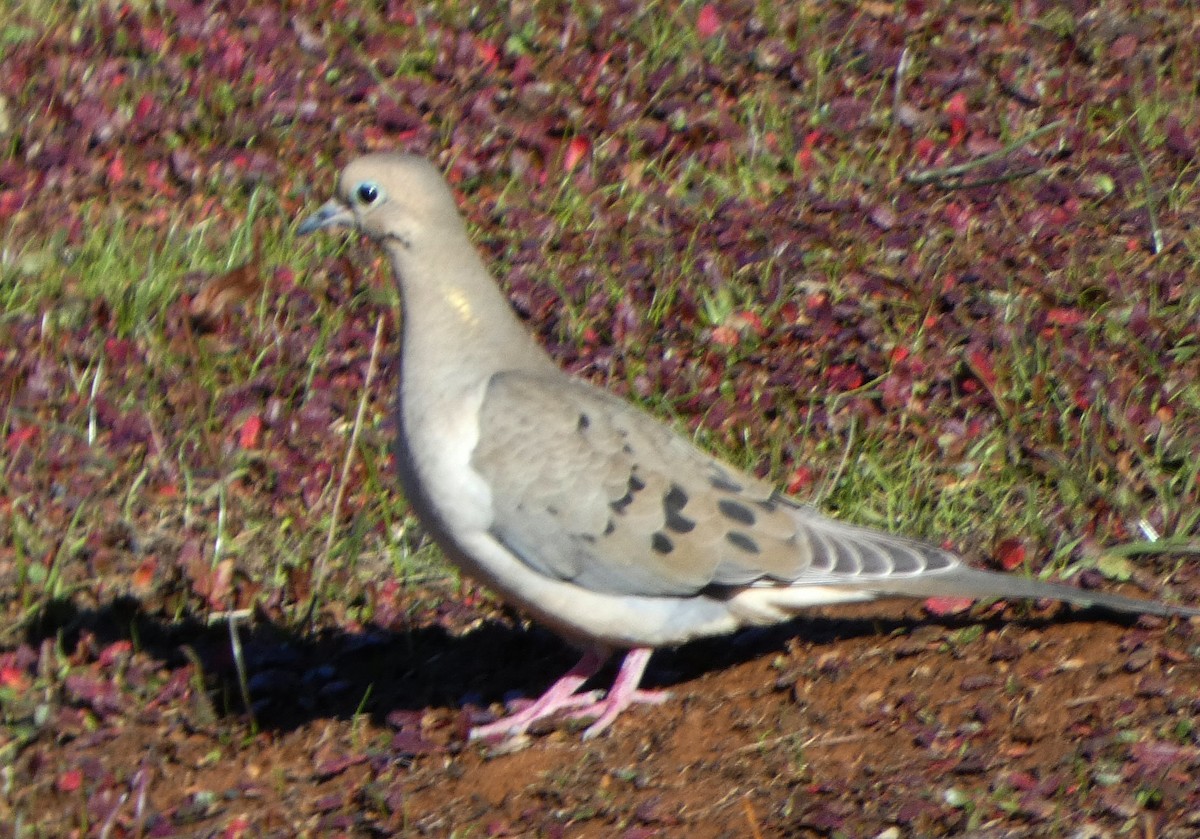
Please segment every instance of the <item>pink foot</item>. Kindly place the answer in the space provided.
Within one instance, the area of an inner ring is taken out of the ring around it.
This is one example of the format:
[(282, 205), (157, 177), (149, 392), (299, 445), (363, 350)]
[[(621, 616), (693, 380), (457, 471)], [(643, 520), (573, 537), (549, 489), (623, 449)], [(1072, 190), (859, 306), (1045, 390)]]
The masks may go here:
[(603, 667), (608, 656), (595, 650), (589, 650), (580, 661), (537, 700), (519, 712), (491, 723), (473, 728), (469, 734), (472, 740), (517, 736), (524, 733), (535, 722), (563, 711), (569, 711), (572, 718), (597, 716), (595, 722), (583, 733), (584, 740), (593, 737), (605, 730), (625, 708), (634, 703), (660, 704), (670, 696), (666, 691), (646, 691), (637, 689), (652, 652), (650, 648), (635, 648), (627, 653), (611, 689), (603, 699), (597, 699), (599, 692), (593, 690), (583, 694), (575, 694), (584, 683)]

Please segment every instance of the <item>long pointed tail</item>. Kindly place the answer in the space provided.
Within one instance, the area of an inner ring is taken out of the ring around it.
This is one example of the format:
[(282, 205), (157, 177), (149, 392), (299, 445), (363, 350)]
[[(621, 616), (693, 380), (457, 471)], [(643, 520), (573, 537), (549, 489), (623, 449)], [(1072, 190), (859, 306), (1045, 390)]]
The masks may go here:
[(1200, 617), (1200, 609), (1082, 589), (1063, 584), (1044, 582), (1014, 575), (989, 572), (964, 566), (956, 566), (940, 572), (928, 573), (908, 578), (879, 579), (879, 585), (869, 587), (881, 595), (890, 595), (920, 597), (939, 596), (1018, 599), (1052, 599), (1086, 607), (1095, 606), (1120, 612), (1168, 617)]

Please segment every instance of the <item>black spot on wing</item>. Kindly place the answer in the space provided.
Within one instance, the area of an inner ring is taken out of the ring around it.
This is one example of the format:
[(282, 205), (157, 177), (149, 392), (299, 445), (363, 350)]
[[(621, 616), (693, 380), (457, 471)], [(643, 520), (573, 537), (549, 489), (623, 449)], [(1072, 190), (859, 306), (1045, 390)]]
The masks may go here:
[(689, 500), (685, 490), (678, 485), (673, 483), (664, 498), (664, 503), (667, 508), (677, 511), (682, 510)]
[(627, 491), (622, 497), (614, 501), (610, 502), (610, 507), (616, 514), (623, 514), (625, 510), (633, 501), (633, 492)]
[(693, 520), (687, 518), (678, 513), (668, 509), (666, 510), (665, 525), (668, 529), (676, 533), (682, 534), (690, 532), (695, 528), (696, 524)]
[(636, 475), (631, 475), (628, 480), (626, 493), (620, 498), (610, 503), (610, 508), (619, 514), (623, 514), (625, 510), (633, 501), (636, 494), (645, 488), (645, 483), (639, 479)]
[(737, 501), (730, 499), (723, 499), (718, 502), (718, 509), (724, 516), (740, 524), (747, 526), (752, 526), (755, 522), (756, 518), (752, 510), (745, 505)]
[(580, 413), (576, 428), (581, 432), (585, 431), (591, 424), (590, 418), (586, 414)]
[(747, 534), (737, 531), (730, 531), (726, 533), (726, 539), (737, 548), (748, 553), (757, 554), (761, 551), (758, 544)]
[(674, 546), (670, 538), (661, 532), (656, 532), (652, 535), (651, 542), (652, 549), (657, 553), (662, 554), (668, 554), (673, 551)]
[(740, 485), (721, 472), (716, 472), (708, 478), (710, 485), (718, 490), (728, 492), (741, 492), (744, 488)]
[(689, 500), (685, 491), (676, 484), (672, 484), (670, 489), (664, 497), (663, 502), (665, 521), (665, 526), (670, 530), (677, 533), (687, 533), (694, 529), (696, 522), (682, 515), (681, 511)]

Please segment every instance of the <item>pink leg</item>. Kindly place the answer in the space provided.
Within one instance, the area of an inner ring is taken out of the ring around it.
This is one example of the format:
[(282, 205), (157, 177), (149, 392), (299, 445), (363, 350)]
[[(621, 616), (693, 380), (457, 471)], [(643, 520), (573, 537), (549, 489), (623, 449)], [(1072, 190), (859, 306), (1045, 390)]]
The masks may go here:
[(470, 739), (483, 739), (499, 735), (514, 736), (524, 733), (532, 723), (566, 708), (576, 707), (579, 703), (574, 694), (584, 683), (602, 668), (608, 656), (594, 649), (589, 649), (575, 666), (556, 682), (537, 700), (520, 712), (485, 725), (474, 727), (470, 733)]
[(645, 691), (637, 688), (652, 653), (651, 648), (634, 648), (627, 653), (611, 689), (604, 699), (597, 700), (598, 692), (575, 694), (583, 684), (603, 667), (608, 656), (595, 650), (589, 650), (580, 661), (537, 700), (520, 712), (471, 730), (470, 738), (474, 740), (502, 736), (514, 736), (524, 733), (534, 722), (562, 711), (570, 711), (571, 718), (588, 717), (598, 718), (584, 733), (584, 740), (594, 737), (606, 729), (626, 707), (636, 703), (658, 704), (670, 697), (667, 691)]
[(583, 739), (591, 739), (606, 730), (622, 711), (634, 703), (659, 704), (669, 699), (669, 692), (660, 690), (639, 690), (638, 687), (653, 650), (643, 647), (631, 649), (626, 655), (610, 690), (605, 698), (571, 713), (572, 718), (597, 716), (596, 720), (584, 732)]

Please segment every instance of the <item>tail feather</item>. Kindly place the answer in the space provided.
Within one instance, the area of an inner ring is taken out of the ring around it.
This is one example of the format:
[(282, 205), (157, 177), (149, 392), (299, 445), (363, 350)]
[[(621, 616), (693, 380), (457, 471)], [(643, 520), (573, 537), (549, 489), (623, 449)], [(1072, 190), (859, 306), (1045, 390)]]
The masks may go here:
[(871, 590), (882, 596), (930, 597), (935, 596), (1018, 599), (1051, 599), (1086, 607), (1095, 606), (1119, 612), (1167, 617), (1200, 617), (1200, 609), (1082, 589), (1063, 584), (1045, 582), (1015, 575), (997, 573), (961, 566), (957, 566), (939, 572), (922, 574), (907, 578), (894, 578), (872, 581)]

